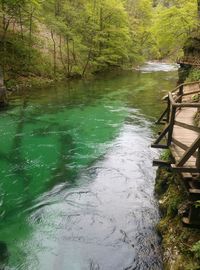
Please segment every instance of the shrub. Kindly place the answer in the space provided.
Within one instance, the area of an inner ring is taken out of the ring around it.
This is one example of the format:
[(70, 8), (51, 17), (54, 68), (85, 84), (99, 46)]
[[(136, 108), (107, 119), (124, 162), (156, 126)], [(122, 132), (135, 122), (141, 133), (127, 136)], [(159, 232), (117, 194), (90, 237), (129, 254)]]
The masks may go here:
[(187, 81), (191, 82), (192, 81), (196, 81), (200, 80), (200, 69), (195, 69), (195, 68), (191, 70)]
[(193, 251), (196, 258), (200, 259), (200, 241), (196, 242), (193, 246), (191, 250)]

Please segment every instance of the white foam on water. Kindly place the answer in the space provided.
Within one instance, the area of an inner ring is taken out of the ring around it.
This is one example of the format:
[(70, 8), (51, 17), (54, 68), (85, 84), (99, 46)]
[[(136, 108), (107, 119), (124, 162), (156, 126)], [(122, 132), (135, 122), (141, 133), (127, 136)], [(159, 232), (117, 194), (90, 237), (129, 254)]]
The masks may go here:
[(175, 71), (177, 70), (179, 66), (176, 64), (171, 64), (160, 62), (150, 62), (152, 61), (148, 62), (144, 65), (138, 68), (137, 70), (141, 71), (143, 73), (157, 72), (160, 71), (164, 72)]

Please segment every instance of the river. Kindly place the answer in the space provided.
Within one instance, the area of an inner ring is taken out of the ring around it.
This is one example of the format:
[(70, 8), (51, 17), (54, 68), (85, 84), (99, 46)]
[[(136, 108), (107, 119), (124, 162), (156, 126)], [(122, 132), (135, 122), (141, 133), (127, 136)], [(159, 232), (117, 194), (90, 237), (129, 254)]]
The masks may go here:
[(159, 219), (159, 214), (154, 194), (155, 171), (152, 167), (152, 160), (158, 153), (150, 148), (156, 130), (154, 122), (164, 108), (160, 98), (175, 85), (178, 74), (172, 65), (148, 63), (139, 71), (132, 71), (103, 76), (90, 81), (82, 81), (26, 91), (11, 99), (9, 108), (0, 112), (0, 169), (1, 173), (0, 190), (0, 240), (6, 243), (9, 251), (9, 260), (5, 269), (19, 270), (162, 270), (160, 239), (156, 232), (155, 226)]

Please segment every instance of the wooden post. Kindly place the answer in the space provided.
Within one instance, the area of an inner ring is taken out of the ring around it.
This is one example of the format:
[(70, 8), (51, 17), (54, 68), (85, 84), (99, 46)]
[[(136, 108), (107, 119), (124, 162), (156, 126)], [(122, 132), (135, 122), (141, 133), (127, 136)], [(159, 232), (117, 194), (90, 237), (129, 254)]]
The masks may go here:
[(167, 142), (167, 146), (170, 146), (171, 145), (173, 132), (174, 125), (176, 113), (176, 107), (172, 105), (171, 108), (171, 113), (169, 127), (168, 138)]
[[(179, 88), (178, 94), (180, 97), (178, 101), (180, 103), (182, 103), (182, 97), (184, 93), (183, 88), (184, 90), (184, 86), (182, 84)], [(181, 106), (179, 109), (181, 110)]]
[[(156, 122), (156, 124), (163, 124), (166, 120), (167, 122), (169, 108), (167, 107), (165, 111), (164, 111), (160, 117)], [(167, 117), (165, 121), (164, 116), (167, 115)]]
[(167, 118), (166, 122), (167, 120), (167, 123), (169, 123), (170, 115), (170, 102), (169, 95), (167, 101), (168, 105)]
[(197, 150), (196, 164), (197, 169), (200, 170), (200, 146)]
[(198, 19), (200, 22), (200, 0), (197, 0), (198, 12)]
[(193, 204), (192, 206), (191, 204), (189, 215), (189, 224), (198, 225), (200, 225), (200, 209)]
[(195, 152), (196, 150), (200, 148), (200, 134), (198, 137), (193, 143), (189, 149), (188, 147), (188, 149), (184, 154), (176, 165), (178, 167), (182, 167)]

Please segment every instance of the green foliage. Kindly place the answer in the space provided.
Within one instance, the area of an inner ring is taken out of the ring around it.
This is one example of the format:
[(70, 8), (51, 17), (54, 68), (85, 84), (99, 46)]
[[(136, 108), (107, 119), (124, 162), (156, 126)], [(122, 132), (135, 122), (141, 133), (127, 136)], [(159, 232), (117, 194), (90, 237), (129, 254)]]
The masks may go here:
[(165, 161), (169, 161), (171, 158), (171, 154), (170, 150), (166, 149), (168, 150), (163, 151), (161, 155), (161, 159)]
[[(181, 198), (179, 197), (171, 197), (169, 207), (168, 205), (167, 213), (168, 217), (173, 217), (177, 215), (178, 211), (178, 206), (179, 206), (181, 202)], [(175, 193), (174, 195), (176, 195)]]
[[(5, 1), (1, 0), (2, 25), (1, 42), (3, 43), (1, 54), (4, 58), (3, 65), (5, 71), (12, 69), (19, 69), (20, 73), (24, 70), (28, 73), (36, 72), (42, 76), (48, 74), (53, 74), (56, 78), (62, 69), (65, 76), (70, 77), (77, 73), (83, 76), (87, 73), (94, 72), (112, 66), (121, 66), (129, 63), (133, 60), (131, 56), (132, 44), (129, 23), (124, 1), (118, 0), (100, 0), (94, 1), (90, 0), (84, 1), (79, 0), (71, 1), (56, 0), (44, 1), (34, 0), (30, 1), (22, 0)], [(20, 69), (14, 66), (14, 61), (8, 61), (7, 56), (11, 53), (8, 44), (11, 43), (13, 49), (16, 53), (17, 62), (20, 63)], [(46, 64), (41, 63), (41, 55), (46, 55), (49, 60)], [(50, 73), (48, 69), (50, 65), (52, 69)], [(14, 34), (13, 27), (15, 28)]]
[(180, 1), (166, 1), (162, 4), (160, 4), (155, 8), (154, 12), (155, 12), (153, 20), (154, 20), (152, 26), (151, 31), (153, 35), (156, 42), (156, 46), (160, 55), (160, 58), (166, 57), (173, 54), (177, 56), (181, 51), (184, 44), (187, 39), (192, 33), (197, 26), (197, 5), (196, 1), (192, 0), (182, 0)]
[(200, 241), (198, 241), (198, 242), (194, 244), (191, 250), (193, 251), (196, 258), (200, 259)]
[(167, 190), (169, 185), (168, 182), (171, 176), (170, 173), (165, 170), (161, 168), (159, 168), (157, 172), (155, 187), (155, 192), (158, 197), (162, 196)]
[(187, 80), (187, 81), (191, 82), (192, 81), (199, 81), (200, 79), (200, 69), (195, 69), (195, 68), (191, 70), (189, 74), (189, 76)]
[(20, 74), (26, 73), (27, 77), (30, 73), (35, 73), (40, 76), (56, 77), (60, 76), (70, 77), (78, 75), (84, 76), (87, 74), (107, 69), (113, 67), (118, 67), (131, 66), (142, 62), (148, 59), (157, 59), (167, 57), (171, 55), (179, 53), (185, 41), (197, 26), (197, 5), (196, 1), (190, 0), (183, 0), (179, 1), (173, 0), (158, 1), (146, 0), (65, 0), (51, 0), (47, 1), (35, 0), (0, 0), (0, 53), (2, 60), (2, 65), (5, 73), (9, 75), (16, 71)]
[(200, 201), (199, 200), (195, 202), (195, 207), (198, 207), (196, 208), (200, 207)]

